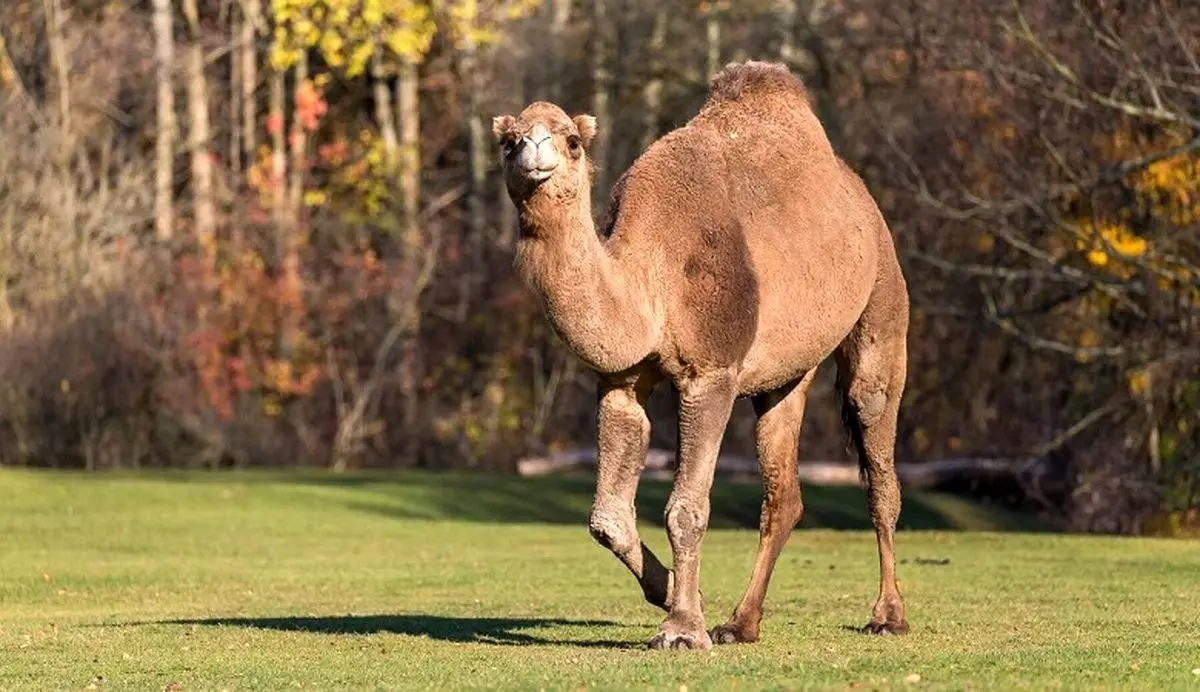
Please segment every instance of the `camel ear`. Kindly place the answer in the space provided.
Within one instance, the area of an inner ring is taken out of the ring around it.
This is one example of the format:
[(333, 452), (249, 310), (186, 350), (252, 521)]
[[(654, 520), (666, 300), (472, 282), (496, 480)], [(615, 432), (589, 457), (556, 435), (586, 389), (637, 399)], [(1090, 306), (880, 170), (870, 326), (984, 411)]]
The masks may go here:
[(572, 119), (578, 131), (583, 145), (585, 149), (590, 149), (590, 145), (596, 134), (597, 130), (597, 122), (595, 117), (590, 115), (577, 115)]
[(511, 136), (516, 124), (516, 119), (510, 115), (501, 115), (493, 118), (493, 126), (492, 130), (494, 135), (498, 141), (502, 141), (507, 137)]

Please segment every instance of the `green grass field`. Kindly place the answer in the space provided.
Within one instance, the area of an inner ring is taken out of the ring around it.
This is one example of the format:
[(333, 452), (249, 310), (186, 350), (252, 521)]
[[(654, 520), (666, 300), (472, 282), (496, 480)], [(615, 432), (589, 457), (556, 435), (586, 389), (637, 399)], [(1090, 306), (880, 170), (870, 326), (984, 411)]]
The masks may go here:
[[(1015, 689), (1200, 689), (1200, 545), (1187, 541), (1068, 536), (1047, 532), (1037, 521), (946, 497), (908, 493), (898, 542), (900, 578), (913, 631), (908, 637), (870, 637), (851, 630), (865, 622), (878, 584), (875, 550), (860, 489), (807, 489), (808, 514), (780, 560), (768, 601), (762, 643), (701, 652), (644, 650), (660, 619), (618, 561), (591, 540), (585, 527), (592, 483), (586, 478), (541, 479), (425, 474), (369, 475), (87, 475), (0, 471), (0, 689), (582, 689)], [(756, 548), (757, 486), (718, 484), (702, 572), (710, 626), (721, 623), (740, 595)], [(645, 482), (640, 507), (646, 540), (662, 555), (667, 543), (658, 522), (667, 485)]]

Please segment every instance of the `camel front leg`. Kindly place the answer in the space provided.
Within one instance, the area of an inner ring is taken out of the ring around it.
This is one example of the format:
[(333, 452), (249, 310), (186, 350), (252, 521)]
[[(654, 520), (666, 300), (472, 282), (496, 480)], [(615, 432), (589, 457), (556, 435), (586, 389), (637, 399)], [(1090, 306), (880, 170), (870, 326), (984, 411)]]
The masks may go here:
[(713, 644), (706, 629), (699, 580), (701, 542), (706, 531), (710, 510), (710, 495), (720, 443), (731, 413), (736, 393), (735, 375), (730, 371), (722, 371), (680, 383), (679, 428), (679, 461), (672, 492), (666, 506), (665, 519), (673, 555), (675, 580), (674, 598), (667, 617), (647, 646), (658, 649), (673, 648), (708, 649)]
[(590, 532), (600, 544), (612, 551), (626, 566), (638, 581), (648, 602), (665, 610), (669, 608), (673, 594), (671, 573), (640, 539), (637, 529), (635, 504), (637, 487), (645, 462), (650, 433), (650, 422), (645, 410), (645, 402), (654, 383), (643, 378), (635, 382), (616, 385), (604, 382), (600, 386), (598, 421), (598, 474), (595, 498), (589, 524)]

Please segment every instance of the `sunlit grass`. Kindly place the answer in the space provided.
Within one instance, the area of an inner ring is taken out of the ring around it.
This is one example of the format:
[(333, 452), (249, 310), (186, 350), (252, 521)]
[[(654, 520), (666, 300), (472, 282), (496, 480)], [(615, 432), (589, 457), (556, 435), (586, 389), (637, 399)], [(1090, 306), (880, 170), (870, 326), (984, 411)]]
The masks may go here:
[[(518, 689), (771, 689), (867, 687), (1200, 689), (1200, 575), (1200, 545), (1181, 541), (984, 532), (905, 530), (899, 537), (900, 577), (914, 631), (908, 637), (872, 638), (851, 631), (867, 619), (877, 582), (875, 549), (859, 490), (807, 489), (808, 523), (822, 527), (796, 531), (775, 573), (761, 643), (699, 652), (658, 652), (641, 649), (660, 621), (623, 567), (587, 535), (588, 479), (526, 480), (460, 475), (76, 475), (0, 472), (0, 689), (162, 689), (177, 682), (181, 689), (451, 689), (484, 687)], [(705, 540), (703, 576), (710, 625), (721, 622), (741, 594), (758, 538), (747, 528), (717, 528)], [(908, 525), (917, 528), (1037, 528), (1037, 522), (946, 497), (909, 493)], [(715, 507), (717, 527), (746, 526), (757, 518), (757, 488), (721, 485)], [(642, 513), (656, 519), (666, 486), (647, 483)], [(643, 537), (666, 555), (662, 529), (647, 523)]]

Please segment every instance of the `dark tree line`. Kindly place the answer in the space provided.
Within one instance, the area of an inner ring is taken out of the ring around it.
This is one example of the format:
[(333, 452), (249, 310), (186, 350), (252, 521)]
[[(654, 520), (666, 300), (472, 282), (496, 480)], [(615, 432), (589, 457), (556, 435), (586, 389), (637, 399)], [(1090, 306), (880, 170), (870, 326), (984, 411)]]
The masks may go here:
[[(36, 0), (0, 8), (0, 463), (66, 467), (201, 466), (455, 467), (510, 468), (523, 455), (589, 445), (593, 434), (594, 381), (557, 342), (510, 268), (516, 219), (498, 178), (489, 118), (543, 98), (598, 117), (597, 199), (648, 143), (688, 119), (704, 100), (709, 76), (729, 60), (782, 60), (805, 80), (837, 150), (866, 178), (894, 230), (913, 296), (909, 376), (897, 457), (909, 464), (948, 458), (1007, 460), (1016, 467), (1036, 465), (1059, 483), (1022, 488), (1022, 500), (1064, 514), (1079, 528), (1127, 532), (1200, 503), (1200, 7), (1182, 0), (1037, 2), (826, 0), (758, 0), (644, 3), (622, 0)], [(805, 458), (841, 458), (842, 444), (828, 367), (813, 392), (801, 448)], [(674, 444), (669, 392), (656, 403), (654, 446)], [(752, 418), (741, 411), (725, 442), (735, 452), (752, 445)]]

